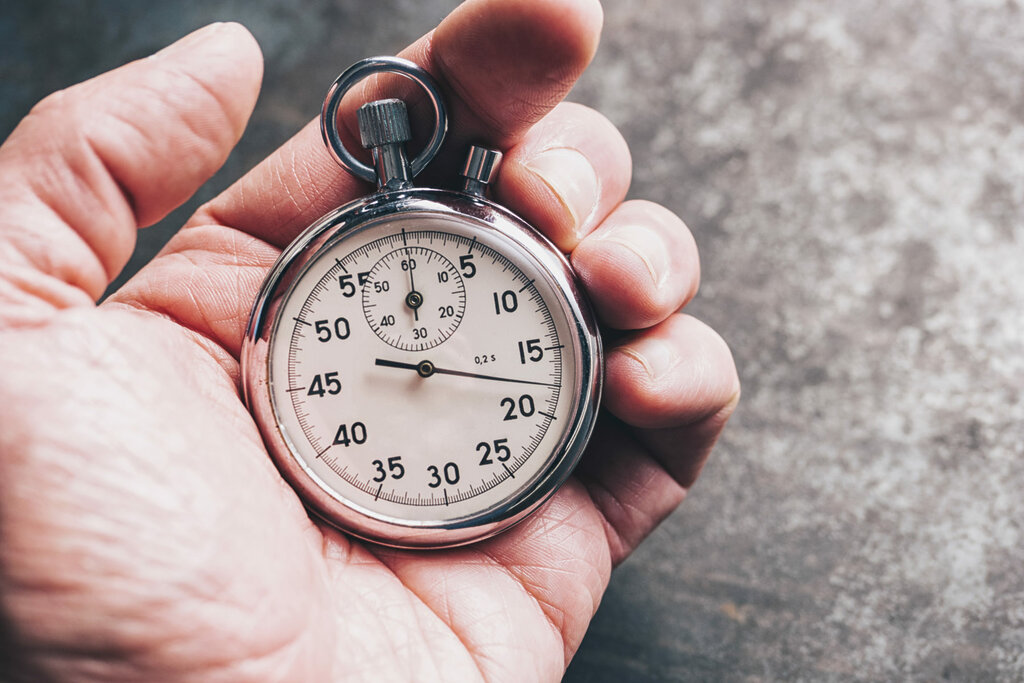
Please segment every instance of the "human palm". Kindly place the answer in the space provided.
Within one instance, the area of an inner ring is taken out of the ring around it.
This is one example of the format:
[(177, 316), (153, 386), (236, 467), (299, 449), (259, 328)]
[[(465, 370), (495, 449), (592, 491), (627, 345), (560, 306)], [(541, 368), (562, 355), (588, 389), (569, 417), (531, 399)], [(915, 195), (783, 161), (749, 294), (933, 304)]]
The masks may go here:
[(313, 124), (195, 215), (153, 262), (99, 307), (93, 303), (128, 258), (138, 226), (153, 223), (185, 199), (221, 164), (243, 129), (256, 97), (261, 71), (258, 49), (243, 28), (227, 24), (204, 29), (160, 53), (44, 100), (0, 149), (0, 402), (0, 600), (8, 626), (3, 645), (10, 677), (86, 680), (550, 680), (561, 676), (601, 598), (610, 571), (680, 501), (697, 474), (739, 396), (735, 372), (725, 344), (703, 324), (675, 312), (697, 289), (697, 256), (687, 229), (665, 209), (645, 202), (622, 202), (629, 183), (629, 152), (611, 124), (585, 107), (558, 104), (589, 60), (596, 45), (601, 12), (595, 3), (540, 0), (471, 0), (404, 54), (434, 72), (451, 99), (454, 130), (507, 151), (496, 196), (549, 234), (570, 256), (608, 329), (627, 330), (608, 351), (604, 414), (577, 474), (536, 514), (504, 534), (473, 546), (445, 551), (398, 551), (363, 543), (310, 518), (274, 468), (239, 394), (238, 355), (248, 310), (261, 280), (283, 246), (316, 217), (365, 191), (333, 164)]

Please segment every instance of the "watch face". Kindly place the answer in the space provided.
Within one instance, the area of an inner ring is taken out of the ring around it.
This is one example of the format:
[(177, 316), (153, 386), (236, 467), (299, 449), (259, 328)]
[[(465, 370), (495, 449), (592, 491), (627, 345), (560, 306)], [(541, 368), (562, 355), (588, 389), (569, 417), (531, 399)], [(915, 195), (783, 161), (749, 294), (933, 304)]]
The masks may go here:
[(266, 348), (266, 380), (259, 389), (267, 394), (273, 418), (268, 444), (284, 474), (320, 516), (359, 535), (399, 545), (450, 545), (497, 532), (540, 503), (566, 478), (590, 432), (598, 385), (596, 339), (588, 312), (579, 299), (561, 256), (512, 220), (488, 221), (454, 211), (422, 210), (407, 206), (331, 230), (291, 264), (292, 274), (275, 295)]

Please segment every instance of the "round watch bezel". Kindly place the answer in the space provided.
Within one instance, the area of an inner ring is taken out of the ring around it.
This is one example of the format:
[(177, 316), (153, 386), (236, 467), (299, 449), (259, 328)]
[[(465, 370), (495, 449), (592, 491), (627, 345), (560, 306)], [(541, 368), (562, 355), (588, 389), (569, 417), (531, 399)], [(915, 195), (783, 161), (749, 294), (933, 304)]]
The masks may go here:
[[(267, 276), (254, 304), (241, 351), (242, 386), (246, 403), (255, 418), (269, 452), (282, 476), (297, 492), (310, 511), (331, 524), (358, 537), (385, 545), (403, 548), (441, 548), (467, 544), (490, 537), (521, 521), (548, 499), (570, 475), (582, 455), (596, 422), (603, 377), (601, 341), (594, 315), (567, 260), (558, 249), (514, 213), (486, 199), (464, 193), (422, 188), (377, 193), (334, 210), (317, 221), (285, 249)], [(537, 262), (550, 279), (571, 324), (579, 347), (573, 391), (573, 404), (557, 454), (514, 500), (507, 500), (472, 515), (439, 523), (399, 520), (360, 507), (317, 477), (294, 451), (277, 418), (270, 377), (270, 342), (279, 321), (281, 308), (310, 264), (349, 234), (371, 223), (409, 213), (423, 213), (476, 223), (480, 230), (493, 230), (515, 243)]]

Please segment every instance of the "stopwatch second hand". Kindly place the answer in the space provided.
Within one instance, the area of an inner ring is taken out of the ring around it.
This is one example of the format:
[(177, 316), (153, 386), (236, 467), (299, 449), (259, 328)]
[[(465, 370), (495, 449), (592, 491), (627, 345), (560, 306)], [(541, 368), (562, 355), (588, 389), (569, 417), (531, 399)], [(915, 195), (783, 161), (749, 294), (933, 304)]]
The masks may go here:
[(481, 374), (449, 369), (438, 368), (429, 361), (423, 361), (419, 363), (407, 363), (382, 359), (375, 359), (375, 365), (380, 366), (416, 370), (420, 376), (425, 378), (435, 374), (443, 374), (468, 377), (496, 381), (552, 387), (558, 386), (556, 384)]

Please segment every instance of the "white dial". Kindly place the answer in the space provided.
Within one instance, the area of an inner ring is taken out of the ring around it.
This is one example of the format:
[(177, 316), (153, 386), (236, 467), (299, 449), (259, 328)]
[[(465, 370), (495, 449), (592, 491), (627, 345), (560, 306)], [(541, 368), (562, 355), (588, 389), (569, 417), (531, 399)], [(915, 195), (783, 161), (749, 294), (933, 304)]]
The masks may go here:
[(579, 324), (555, 278), (521, 243), (496, 230), (483, 230), (477, 221), (450, 215), (409, 212), (364, 224), (327, 243), (294, 280), (279, 307), (268, 353), (269, 389), (279, 431), (300, 468), (334, 500), (364, 516), (389, 523), (430, 526), (471, 519), (512, 504), (546, 476), (580, 428), (578, 422), (581, 363)]

